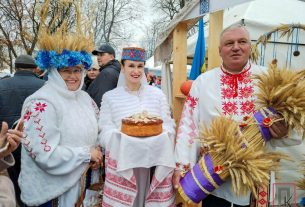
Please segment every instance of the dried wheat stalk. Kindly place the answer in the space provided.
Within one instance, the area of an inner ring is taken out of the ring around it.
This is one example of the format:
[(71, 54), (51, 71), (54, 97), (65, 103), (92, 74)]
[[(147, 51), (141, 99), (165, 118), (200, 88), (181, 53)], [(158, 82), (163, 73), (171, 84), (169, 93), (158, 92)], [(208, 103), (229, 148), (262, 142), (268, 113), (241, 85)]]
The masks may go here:
[(245, 146), (246, 138), (239, 129), (239, 124), (233, 120), (222, 116), (212, 121), (211, 127), (202, 129), (200, 135), (203, 146), (208, 146), (208, 153), (211, 155), (214, 165), (220, 165), (224, 167), (224, 170), (220, 173), (220, 177), (224, 180), (230, 176), (232, 183), (232, 190), (238, 195), (244, 195), (250, 190), (256, 197), (257, 195), (256, 189), (260, 186), (268, 185), (269, 179), (269, 174), (270, 170), (275, 170), (278, 168), (280, 159), (288, 159), (288, 157), (281, 153), (276, 153), (266, 152), (262, 149), (254, 149), (251, 145), (247, 147)]
[(301, 133), (305, 128), (305, 78), (305, 70), (297, 71), (286, 69), (280, 69), (273, 66), (275, 65), (270, 65), (267, 72), (253, 77), (258, 80), (257, 85), (259, 89), (257, 96), (258, 100), (258, 104), (262, 107), (271, 107), (283, 116), (290, 129), (294, 129)]

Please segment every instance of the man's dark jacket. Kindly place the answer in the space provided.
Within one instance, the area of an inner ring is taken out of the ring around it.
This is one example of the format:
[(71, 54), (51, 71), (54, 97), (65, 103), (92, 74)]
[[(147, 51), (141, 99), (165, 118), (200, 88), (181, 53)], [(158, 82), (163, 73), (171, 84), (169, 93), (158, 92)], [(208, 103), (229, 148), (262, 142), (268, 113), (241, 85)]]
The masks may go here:
[(102, 97), (106, 92), (115, 88), (116, 88), (121, 68), (121, 67), (120, 63), (116, 60), (112, 60), (100, 68), (101, 71), (97, 77), (90, 85), (87, 91), (88, 93), (96, 103), (100, 109)]
[[(32, 71), (24, 70), (20, 70), (15, 73), (14, 77), (2, 79), (0, 81), (0, 123), (5, 120), (8, 124), (9, 128), (11, 128), (14, 122), (20, 118), (21, 114), (22, 106), (25, 99), (36, 91), (41, 87), (42, 87), (45, 82), (37, 77)], [(20, 161), (21, 157), (20, 156), (21, 146), (19, 146), (17, 150), (13, 152), (14, 157), (16, 162), (14, 166), (7, 169), (14, 184), (16, 195), (17, 202), (20, 204), (21, 203), (20, 198), (20, 190), (18, 184), (18, 178), (20, 171)]]

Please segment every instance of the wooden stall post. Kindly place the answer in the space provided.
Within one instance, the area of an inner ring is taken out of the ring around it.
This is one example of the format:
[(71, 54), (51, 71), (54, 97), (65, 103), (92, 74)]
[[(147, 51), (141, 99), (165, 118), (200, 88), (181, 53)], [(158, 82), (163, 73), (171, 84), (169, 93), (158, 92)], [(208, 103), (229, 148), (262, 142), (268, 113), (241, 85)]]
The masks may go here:
[(219, 44), (220, 34), (223, 28), (223, 10), (219, 10), (221, 11), (214, 12), (210, 14), (209, 19), (209, 28), (208, 47), (208, 68), (209, 70), (220, 65), (221, 61), (221, 57), (219, 55), (219, 48), (218, 50)]
[(185, 98), (180, 91), (180, 85), (185, 81), (186, 81), (187, 76), (186, 72), (187, 60), (187, 24), (182, 22), (181, 21), (176, 27), (173, 32), (173, 98), (173, 116), (175, 120), (177, 125), (178, 125), (183, 107), (184, 102)]

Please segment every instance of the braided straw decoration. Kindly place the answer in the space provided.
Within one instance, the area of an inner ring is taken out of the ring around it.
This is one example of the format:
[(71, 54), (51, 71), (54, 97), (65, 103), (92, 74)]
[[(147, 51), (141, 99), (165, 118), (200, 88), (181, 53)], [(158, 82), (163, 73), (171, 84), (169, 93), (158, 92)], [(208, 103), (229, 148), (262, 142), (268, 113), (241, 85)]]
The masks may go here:
[(270, 65), (268, 71), (260, 75), (253, 76), (258, 81), (257, 85), (259, 89), (257, 96), (258, 100), (258, 104), (262, 107), (269, 107), (273, 108), (276, 112), (283, 116), (284, 120), (288, 125), (290, 129), (294, 129), (300, 133), (302, 133), (305, 128), (305, 77), (305, 70), (297, 71), (286, 69), (280, 69), (274, 66), (275, 65)]
[(238, 195), (245, 195), (250, 189), (256, 198), (257, 194), (256, 187), (267, 185), (269, 181), (269, 171), (273, 169), (274, 170), (278, 168), (280, 159), (288, 159), (288, 157), (281, 153), (276, 153), (266, 152), (262, 149), (256, 149), (249, 145), (249, 147), (244, 146), (247, 137), (242, 134), (239, 128), (239, 124), (231, 119), (220, 117), (212, 121), (211, 128), (202, 130), (200, 135), (202, 143), (209, 146), (209, 152), (214, 163), (224, 166), (224, 170), (219, 174), (224, 180), (230, 175), (232, 182), (232, 190)]

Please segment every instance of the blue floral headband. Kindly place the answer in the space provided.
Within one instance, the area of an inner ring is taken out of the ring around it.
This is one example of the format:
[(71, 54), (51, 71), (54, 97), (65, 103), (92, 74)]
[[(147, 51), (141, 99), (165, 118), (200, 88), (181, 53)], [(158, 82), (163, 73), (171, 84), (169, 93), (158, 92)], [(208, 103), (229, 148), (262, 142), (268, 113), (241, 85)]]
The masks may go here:
[(92, 63), (92, 59), (90, 54), (85, 51), (77, 51), (63, 50), (61, 54), (59, 54), (55, 51), (54, 50), (48, 51), (44, 50), (40, 50), (37, 54), (35, 61), (38, 66), (41, 70), (44, 70), (54, 68), (58, 69), (68, 67), (75, 66), (81, 64), (83, 65), (85, 69), (89, 69)]

